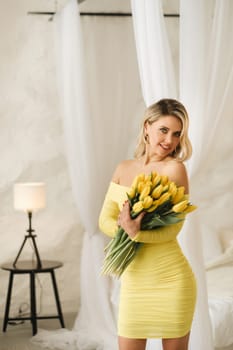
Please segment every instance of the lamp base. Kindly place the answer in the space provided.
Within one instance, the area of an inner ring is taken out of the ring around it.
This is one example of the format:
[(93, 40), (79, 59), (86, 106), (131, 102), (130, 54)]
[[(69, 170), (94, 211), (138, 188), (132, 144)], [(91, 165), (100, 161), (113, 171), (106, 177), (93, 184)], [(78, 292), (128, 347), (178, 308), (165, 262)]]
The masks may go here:
[(32, 212), (28, 212), (29, 224), (29, 229), (27, 230), (28, 234), (29, 235), (25, 235), (24, 240), (22, 244), (15, 260), (13, 264), (14, 267), (16, 267), (17, 262), (19, 258), (25, 244), (28, 239), (31, 239), (33, 246), (34, 251), (36, 255), (37, 263), (37, 267), (40, 268), (42, 267), (41, 258), (40, 260), (39, 252), (37, 247), (35, 237), (36, 239), (36, 235), (32, 234), (34, 231), (31, 226), (31, 224)]
[(31, 239), (32, 241), (33, 247), (36, 255), (37, 263), (37, 267), (40, 268), (42, 267), (42, 265), (38, 250), (35, 239), (36, 235), (32, 235), (28, 234), (30, 235), (25, 235), (25, 236), (24, 240), (22, 244), (15, 260), (13, 264), (14, 267), (16, 267), (17, 262), (19, 258), (25, 244), (27, 240), (27, 239)]

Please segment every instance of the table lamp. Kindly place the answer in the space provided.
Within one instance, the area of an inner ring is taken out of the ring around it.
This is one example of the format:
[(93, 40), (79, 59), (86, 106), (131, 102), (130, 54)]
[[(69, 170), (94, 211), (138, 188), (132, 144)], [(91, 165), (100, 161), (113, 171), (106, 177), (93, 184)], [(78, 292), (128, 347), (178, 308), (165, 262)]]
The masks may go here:
[(46, 202), (45, 197), (45, 184), (41, 182), (36, 182), (32, 183), (18, 183), (14, 184), (14, 209), (19, 210), (25, 211), (28, 215), (29, 223), (29, 227), (26, 231), (29, 233), (24, 237), (24, 240), (22, 244), (15, 260), (12, 266), (16, 267), (17, 262), (25, 244), (27, 239), (31, 239), (36, 257), (37, 261), (37, 267), (40, 268), (42, 267), (41, 261), (36, 243), (36, 235), (32, 233), (35, 231), (32, 227), (32, 213), (37, 211), (45, 207)]

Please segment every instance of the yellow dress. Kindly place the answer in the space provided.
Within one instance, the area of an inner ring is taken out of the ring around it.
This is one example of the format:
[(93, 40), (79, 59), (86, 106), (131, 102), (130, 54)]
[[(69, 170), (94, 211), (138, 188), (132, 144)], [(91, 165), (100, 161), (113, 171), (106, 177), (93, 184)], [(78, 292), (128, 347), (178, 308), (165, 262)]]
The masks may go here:
[[(136, 255), (134, 259), (125, 270), (121, 277), (121, 284), (119, 308), (118, 323), (118, 335), (129, 338), (177, 338), (186, 335), (190, 330), (192, 322), (196, 298), (196, 284), (194, 275), (188, 262), (181, 250), (176, 238), (182, 226), (182, 222), (171, 226), (148, 231), (139, 231), (133, 240), (143, 243)], [(99, 217), (99, 226), (102, 232), (113, 238), (117, 228), (117, 218), (123, 203), (127, 198), (126, 193), (129, 188), (121, 185), (111, 182)]]

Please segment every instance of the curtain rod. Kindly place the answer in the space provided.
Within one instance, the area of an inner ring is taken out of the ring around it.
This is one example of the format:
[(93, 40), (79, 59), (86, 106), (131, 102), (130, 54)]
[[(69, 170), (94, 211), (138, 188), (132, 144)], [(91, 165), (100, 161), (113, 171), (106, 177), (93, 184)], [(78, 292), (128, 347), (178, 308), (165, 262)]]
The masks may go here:
[[(110, 16), (127, 17), (131, 17), (132, 15), (132, 13), (114, 12), (80, 12), (80, 15), (83, 16)], [(44, 15), (53, 16), (57, 13), (56, 12), (42, 11), (30, 11), (26, 13), (29, 15)], [(166, 13), (165, 12), (164, 17), (179, 17), (179, 14)]]
[[(128, 12), (127, 13), (119, 12), (80, 12), (80, 15), (83, 16), (117, 16), (128, 17), (132, 16), (132, 13)], [(165, 12), (164, 17), (179, 17), (179, 14), (166, 13)]]

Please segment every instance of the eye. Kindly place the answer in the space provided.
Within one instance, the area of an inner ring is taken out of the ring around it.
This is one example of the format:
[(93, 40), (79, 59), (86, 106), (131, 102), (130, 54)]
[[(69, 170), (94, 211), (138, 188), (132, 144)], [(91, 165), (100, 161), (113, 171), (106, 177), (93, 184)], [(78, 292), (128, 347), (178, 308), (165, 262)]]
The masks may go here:
[(181, 132), (176, 132), (175, 131), (174, 136), (179, 138), (181, 136)]
[(163, 134), (166, 134), (168, 131), (168, 129), (164, 127), (161, 127), (160, 130)]

